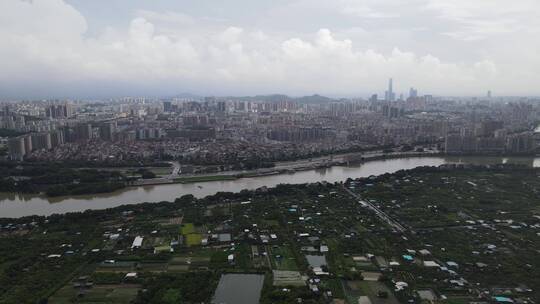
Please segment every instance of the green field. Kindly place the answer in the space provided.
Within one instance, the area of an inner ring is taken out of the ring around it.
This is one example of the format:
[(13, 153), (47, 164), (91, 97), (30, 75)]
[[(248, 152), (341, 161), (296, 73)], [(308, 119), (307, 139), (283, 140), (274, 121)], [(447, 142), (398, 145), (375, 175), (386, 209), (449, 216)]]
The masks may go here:
[(184, 240), (186, 245), (189, 246), (193, 246), (200, 245), (202, 240), (202, 235), (198, 233), (197, 232), (195, 227), (193, 223), (186, 223), (182, 225), (180, 233), (184, 236)]
[(210, 262), (210, 256), (198, 255), (194, 255), (192, 256), (176, 256), (169, 260), (167, 271), (170, 272), (185, 272), (191, 269), (196, 269), (200, 267), (207, 267)]
[(159, 176), (168, 175), (172, 173), (172, 167), (152, 167), (147, 169), (152, 172), (156, 175)]
[(191, 234), (196, 232), (194, 224), (190, 223), (186, 223), (182, 225), (181, 229), (181, 233), (182, 235), (186, 235)]
[(185, 236), (185, 241), (187, 246), (196, 246), (201, 244), (202, 236), (201, 234), (193, 233)]
[(171, 248), (171, 246), (169, 245), (161, 245), (163, 246), (159, 246), (154, 248), (156, 252), (170, 252)]
[[(272, 248), (272, 265), (275, 269), (280, 270), (287, 270), (294, 271), (298, 270), (298, 266), (295, 259), (293, 254), (289, 246), (281, 246), (277, 248)], [(281, 256), (281, 258), (277, 258), (277, 256)]]

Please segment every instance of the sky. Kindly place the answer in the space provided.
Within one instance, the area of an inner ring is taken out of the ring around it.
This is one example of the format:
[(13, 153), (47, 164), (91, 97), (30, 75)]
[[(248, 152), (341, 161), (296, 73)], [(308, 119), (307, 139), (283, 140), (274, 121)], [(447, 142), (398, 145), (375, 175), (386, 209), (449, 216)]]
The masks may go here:
[(406, 94), (411, 86), (417, 88), (420, 94), (431, 94), (439, 96), (484, 96), (489, 89), (496, 96), (540, 96), (540, 1), (534, 0), (232, 0), (223, 1), (194, 0), (0, 0), (0, 98), (24, 99), (33, 98), (94, 98), (128, 96), (169, 96), (184, 93), (203, 95), (247, 95), (281, 93), (294, 96), (317, 94), (339, 97), (364, 97), (376, 93), (383, 96), (389, 77), (394, 78), (394, 91)]

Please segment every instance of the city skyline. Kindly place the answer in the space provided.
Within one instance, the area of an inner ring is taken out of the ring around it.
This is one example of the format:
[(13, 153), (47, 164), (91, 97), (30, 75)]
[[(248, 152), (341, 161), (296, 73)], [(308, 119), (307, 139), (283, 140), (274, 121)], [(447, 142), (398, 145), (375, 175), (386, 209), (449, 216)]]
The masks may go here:
[[(373, 94), (369, 93), (357, 95), (322, 95), (316, 92), (310, 94), (302, 95), (286, 94), (278, 92), (265, 94), (241, 95), (212, 95), (194, 94), (190, 92), (180, 92), (175, 94), (147, 95), (143, 94), (139, 95), (126, 94), (112, 95), (99, 97), (91, 96), (74, 96), (43, 96), (31, 98), (7, 98), (3, 99), (0, 95), (0, 102), (34, 101), (53, 102), (65, 101), (65, 102), (94, 100), (97, 101), (102, 101), (126, 98), (140, 98), (159, 99), (184, 98), (187, 100), (200, 100), (206, 97), (229, 98), (269, 98), (282, 96), (287, 99), (319, 97), (326, 98), (330, 101), (335, 101), (352, 99), (371, 100), (375, 97), (384, 96), (384, 99), (374, 99), (381, 101), (404, 101), (408, 98), (414, 98), (422, 96), (436, 97), (446, 99), (455, 99), (462, 100), (482, 98), (492, 99), (496, 97), (503, 101), (506, 98), (537, 98), (538, 96), (531, 95), (531, 96), (524, 95), (520, 96), (494, 96), (492, 90), (488, 90), (486, 95), (482, 95), (482, 91), (477, 94), (468, 96), (466, 95), (461, 96), (457, 95), (435, 95), (428, 92), (423, 92), (419, 95), (417, 86), (413, 86), (406, 88), (401, 88), (397, 93), (394, 89), (394, 79), (389, 77), (386, 89), (378, 87), (372, 90)], [(378, 93), (383, 91), (383, 95)]]
[[(405, 3), (393, 0), (377, 1), (280, 1), (269, 3), (233, 1), (224, 6), (205, 1), (155, 1), (151, 3), (118, 0), (110, 2), (68, 0), (37, 0), (33, 1), (7, 0), (0, 3), (0, 65), (4, 68), (0, 80), (0, 97), (6, 99), (112, 97), (129, 95), (170, 96), (185, 92), (206, 96), (239, 96), (280, 93), (296, 96), (316, 94), (348, 97), (359, 96), (366, 97), (380, 90), (389, 77), (400, 80), (394, 91), (405, 94), (412, 87), (440, 96), (484, 96), (488, 90), (493, 90), (497, 96), (539, 96), (536, 73), (540, 66), (539, 43), (534, 37), (539, 30), (540, 3), (527, 0), (516, 0), (510, 10), (502, 1), (478, 1), (416, 0)], [(244, 14), (246, 8), (252, 13)]]

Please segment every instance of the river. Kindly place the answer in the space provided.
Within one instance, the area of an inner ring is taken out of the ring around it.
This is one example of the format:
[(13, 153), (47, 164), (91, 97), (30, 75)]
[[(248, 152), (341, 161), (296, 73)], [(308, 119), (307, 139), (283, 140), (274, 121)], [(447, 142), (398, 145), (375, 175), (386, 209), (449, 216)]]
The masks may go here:
[(325, 181), (332, 182), (343, 181), (349, 178), (356, 178), (395, 172), (402, 169), (410, 169), (421, 166), (437, 166), (449, 163), (470, 163), (479, 164), (518, 163), (525, 164), (529, 166), (540, 167), (540, 158), (526, 157), (513, 157), (509, 158), (495, 157), (472, 157), (410, 157), (406, 158), (370, 161), (366, 163), (347, 166), (336, 166), (329, 168), (311, 170), (285, 174), (245, 178), (229, 181), (217, 181), (187, 184), (170, 184), (127, 188), (111, 193), (103, 194), (48, 198), (44, 196), (10, 193), (0, 193), (0, 217), (20, 217), (30, 215), (49, 215), (57, 213), (62, 213), (82, 211), (89, 209), (104, 209), (127, 204), (135, 204), (145, 202), (173, 201), (174, 199), (186, 194), (192, 194), (197, 197), (203, 197), (220, 191), (231, 192), (237, 192), (243, 189), (255, 189), (263, 186), (272, 187), (282, 183), (295, 184)]

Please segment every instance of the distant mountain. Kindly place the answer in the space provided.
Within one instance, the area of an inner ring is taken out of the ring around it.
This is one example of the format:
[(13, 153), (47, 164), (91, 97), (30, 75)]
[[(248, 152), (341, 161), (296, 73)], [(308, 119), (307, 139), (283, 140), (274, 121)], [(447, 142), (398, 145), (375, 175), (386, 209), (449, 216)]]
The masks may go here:
[[(238, 97), (236, 96), (229, 96), (221, 97), (217, 96), (218, 99), (222, 98), (235, 100), (254, 101), (260, 101), (273, 103), (277, 102), (286, 101), (293, 101), (304, 104), (319, 104), (333, 102), (338, 101), (342, 101), (342, 99), (336, 99), (316, 94), (311, 96), (292, 97), (287, 95), (281, 94), (271, 94), (267, 95), (245, 96)], [(167, 98), (189, 98), (197, 100), (201, 100), (205, 97), (197, 95), (188, 93), (181, 93)]]
[(258, 95), (251, 97), (247, 96), (245, 97), (240, 97), (237, 99), (244, 100), (256, 100), (268, 102), (293, 101), (305, 104), (315, 104), (332, 102), (338, 100), (327, 97), (319, 95), (306, 96), (298, 97), (291, 97), (286, 95), (280, 94), (274, 94), (270, 95)]
[(316, 94), (316, 95), (300, 97), (295, 99), (295, 101), (300, 102), (298, 103), (312, 104), (329, 103), (330, 102), (336, 101), (336, 99), (334, 99)]
[(229, 98), (233, 99), (237, 99), (241, 100), (250, 101), (254, 100), (268, 102), (292, 101), (294, 100), (294, 99), (286, 95), (280, 94), (272, 94), (270, 95), (260, 95), (252, 96), (232, 97)]

